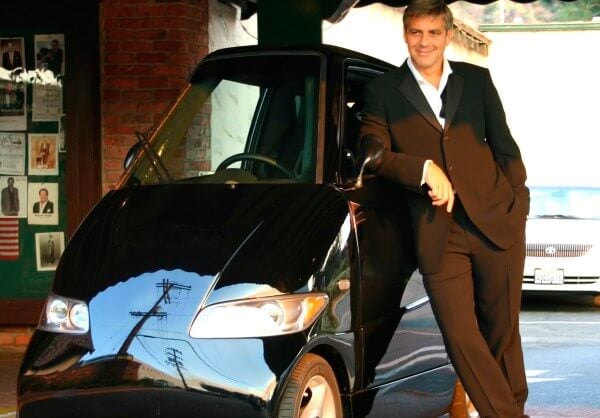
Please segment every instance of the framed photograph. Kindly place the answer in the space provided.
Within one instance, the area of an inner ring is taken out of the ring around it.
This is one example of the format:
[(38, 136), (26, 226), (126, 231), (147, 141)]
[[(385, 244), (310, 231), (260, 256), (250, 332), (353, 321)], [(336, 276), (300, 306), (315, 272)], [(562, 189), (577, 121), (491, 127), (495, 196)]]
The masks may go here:
[(28, 223), (34, 225), (58, 225), (59, 198), (58, 191), (58, 183), (30, 183), (28, 185)]
[(28, 171), (29, 175), (58, 175), (59, 171), (58, 162), (58, 134), (28, 134), (29, 140), (28, 139), (29, 148)]
[(4, 217), (27, 218), (27, 210), (28, 194), (27, 196), (28, 183), (27, 176), (0, 176), (0, 203), (1, 209), (0, 216)]
[(65, 247), (64, 240), (64, 232), (44, 232), (44, 233), (35, 233), (36, 262), (37, 270), (42, 271), (56, 270), (57, 265)]
[(25, 133), (7, 132), (0, 132), (0, 174), (23, 175), (25, 174), (25, 157), (26, 153), (25, 142)]

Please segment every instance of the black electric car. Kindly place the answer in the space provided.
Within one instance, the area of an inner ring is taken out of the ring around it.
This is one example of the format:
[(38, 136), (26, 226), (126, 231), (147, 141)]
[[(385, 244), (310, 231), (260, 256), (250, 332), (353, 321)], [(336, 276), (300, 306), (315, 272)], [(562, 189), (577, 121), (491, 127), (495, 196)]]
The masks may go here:
[(139, 142), (130, 151), (119, 187), (105, 196), (81, 224), (64, 251), (38, 327), (28, 347), (18, 378), (18, 417), (236, 417), (433, 417), (445, 415), (452, 407), (457, 380), (414, 262), (411, 231), (401, 189), (376, 178), (362, 177), (360, 163), (370, 156), (359, 151), (356, 144), (362, 86), (393, 66), (356, 52), (328, 46), (277, 49), (253, 46), (220, 50), (205, 57), (180, 95), (152, 131), (139, 135)]

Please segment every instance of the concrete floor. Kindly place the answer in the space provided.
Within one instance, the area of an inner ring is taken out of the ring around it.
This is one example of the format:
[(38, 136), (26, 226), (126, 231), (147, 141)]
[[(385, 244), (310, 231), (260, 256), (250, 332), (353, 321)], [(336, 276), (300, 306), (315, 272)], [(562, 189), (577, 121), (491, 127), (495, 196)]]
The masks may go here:
[(15, 416), (11, 412), (16, 411), (16, 382), (18, 371), (24, 351), (23, 350), (1, 349), (0, 352), (0, 418)]

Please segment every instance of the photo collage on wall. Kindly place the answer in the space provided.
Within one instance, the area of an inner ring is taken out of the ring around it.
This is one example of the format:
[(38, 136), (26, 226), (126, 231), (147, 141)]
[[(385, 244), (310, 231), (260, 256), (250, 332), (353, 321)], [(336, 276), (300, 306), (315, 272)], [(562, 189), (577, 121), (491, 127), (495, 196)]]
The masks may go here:
[[(65, 49), (64, 34), (35, 34), (31, 39), (19, 36), (11, 37), (0, 37), (1, 66), (0, 71), (0, 260), (19, 260), (24, 232), (33, 236), (26, 238), (35, 244), (35, 264), (37, 271), (54, 270), (65, 246), (64, 231), (59, 229), (60, 183), (60, 153), (66, 152), (64, 126), (62, 79), (65, 73)], [(26, 62), (26, 57), (33, 57), (33, 62)], [(47, 230), (54, 225), (58, 230)]]

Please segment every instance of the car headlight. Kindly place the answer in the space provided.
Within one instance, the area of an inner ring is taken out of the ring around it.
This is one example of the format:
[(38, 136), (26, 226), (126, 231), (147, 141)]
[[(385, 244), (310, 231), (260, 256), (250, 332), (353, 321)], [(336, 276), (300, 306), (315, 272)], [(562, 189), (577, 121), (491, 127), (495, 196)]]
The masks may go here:
[(65, 297), (50, 293), (48, 297), (38, 325), (38, 329), (52, 332), (82, 334), (88, 332), (89, 328), (89, 313), (87, 304), (85, 302)]
[(321, 293), (306, 293), (304, 294), (282, 295), (261, 298), (237, 300), (210, 305), (200, 310), (190, 326), (189, 335), (194, 338), (233, 338), (260, 337), (289, 334), (302, 331), (311, 326), (328, 303), (328, 295)]

